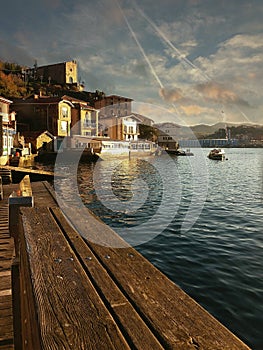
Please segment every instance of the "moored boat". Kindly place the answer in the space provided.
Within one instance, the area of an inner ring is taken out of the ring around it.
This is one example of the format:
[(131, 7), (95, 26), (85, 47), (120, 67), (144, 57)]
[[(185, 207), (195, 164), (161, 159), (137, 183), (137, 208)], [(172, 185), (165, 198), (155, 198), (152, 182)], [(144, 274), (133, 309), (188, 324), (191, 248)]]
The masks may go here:
[(208, 157), (209, 159), (218, 160), (224, 160), (225, 158), (225, 151), (222, 149), (214, 149), (209, 152)]
[(128, 158), (145, 157), (155, 155), (158, 153), (158, 145), (151, 141), (146, 140), (130, 141), (122, 140), (124, 141), (118, 140), (100, 140), (101, 145), (100, 150), (96, 153), (101, 159), (105, 160), (113, 158)]
[(165, 152), (167, 152), (169, 154), (179, 156), (191, 156), (195, 155), (188, 149), (186, 150), (178, 149), (166, 149)]

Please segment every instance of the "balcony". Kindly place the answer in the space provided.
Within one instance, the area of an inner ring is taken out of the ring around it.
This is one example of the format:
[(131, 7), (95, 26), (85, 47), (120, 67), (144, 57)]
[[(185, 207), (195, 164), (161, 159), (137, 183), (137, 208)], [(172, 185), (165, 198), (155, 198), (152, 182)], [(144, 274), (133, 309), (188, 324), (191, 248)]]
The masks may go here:
[(82, 123), (82, 128), (96, 128), (96, 123), (92, 122), (86, 122)]

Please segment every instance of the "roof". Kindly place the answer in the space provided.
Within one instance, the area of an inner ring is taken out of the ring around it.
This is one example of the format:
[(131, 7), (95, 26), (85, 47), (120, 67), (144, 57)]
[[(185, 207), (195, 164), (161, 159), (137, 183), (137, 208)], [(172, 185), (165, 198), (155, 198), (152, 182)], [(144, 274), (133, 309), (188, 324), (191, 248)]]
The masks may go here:
[(66, 102), (73, 104), (72, 103), (70, 100), (62, 97), (43, 97), (33, 98), (29, 97), (31, 98), (14, 99), (14, 104), (38, 104), (36, 105), (45, 104), (57, 104), (63, 101)]
[(39, 136), (43, 134), (47, 134), (50, 138), (54, 139), (54, 137), (50, 132), (46, 130), (47, 131), (27, 131), (21, 132), (21, 135), (25, 137), (27, 139), (35, 139), (39, 137)]
[(117, 95), (106, 95), (105, 98), (111, 98), (116, 97), (117, 98), (126, 99), (130, 101), (132, 101), (134, 100), (130, 98)]
[[(67, 61), (56, 63), (50, 64), (39, 66), (37, 66), (37, 69), (40, 68), (50, 67), (51, 66), (64, 65), (68, 63), (73, 63), (77, 64), (78, 63), (74, 60), (70, 60), (72, 61)], [(30, 68), (33, 69), (35, 68)]]
[(7, 99), (1, 96), (0, 97), (0, 102), (6, 103), (9, 104), (13, 103), (13, 101)]
[(96, 109), (88, 104), (88, 102), (80, 99), (75, 98), (71, 96), (65, 95), (64, 96), (63, 94), (62, 99), (67, 100), (68, 100), (72, 103), (74, 104), (75, 103), (84, 104), (86, 108), (93, 110), (97, 110)]

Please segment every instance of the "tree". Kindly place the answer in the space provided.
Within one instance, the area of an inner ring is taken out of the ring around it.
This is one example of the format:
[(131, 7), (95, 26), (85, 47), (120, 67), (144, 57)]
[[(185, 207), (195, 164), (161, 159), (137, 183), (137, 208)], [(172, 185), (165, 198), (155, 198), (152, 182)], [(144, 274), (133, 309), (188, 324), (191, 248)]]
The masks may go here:
[(158, 134), (157, 133), (157, 129), (151, 126), (143, 124), (139, 124), (139, 131), (140, 133), (139, 138), (154, 141), (158, 140), (157, 139)]
[(3, 71), (0, 71), (0, 95), (4, 96), (5, 97), (21, 97), (25, 95), (27, 91), (23, 80), (16, 75), (10, 74), (6, 75)]

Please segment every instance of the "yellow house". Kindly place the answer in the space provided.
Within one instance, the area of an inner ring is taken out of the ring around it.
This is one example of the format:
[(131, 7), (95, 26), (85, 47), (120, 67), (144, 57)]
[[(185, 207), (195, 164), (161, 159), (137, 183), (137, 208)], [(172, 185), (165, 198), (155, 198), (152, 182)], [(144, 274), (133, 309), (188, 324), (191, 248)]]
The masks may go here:
[(36, 95), (32, 98), (22, 99), (15, 99), (13, 106), (17, 114), (17, 129), (22, 133), (25, 131), (43, 131), (48, 130), (52, 135), (62, 137), (69, 136), (71, 127), (71, 111), (74, 106), (69, 100), (59, 97), (43, 97)]
[(70, 135), (71, 123), (71, 108), (74, 107), (71, 102), (63, 99), (58, 105), (58, 110), (57, 129), (57, 136), (65, 137)]
[(87, 102), (65, 95), (63, 98), (64, 100), (69, 101), (75, 106), (71, 111), (71, 125), (73, 126), (73, 130), (72, 134), (84, 136), (92, 136), (90, 137), (98, 136), (98, 117), (99, 111), (93, 107), (89, 106)]

